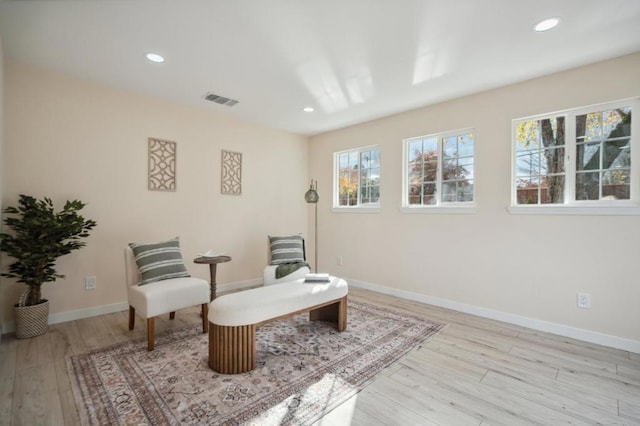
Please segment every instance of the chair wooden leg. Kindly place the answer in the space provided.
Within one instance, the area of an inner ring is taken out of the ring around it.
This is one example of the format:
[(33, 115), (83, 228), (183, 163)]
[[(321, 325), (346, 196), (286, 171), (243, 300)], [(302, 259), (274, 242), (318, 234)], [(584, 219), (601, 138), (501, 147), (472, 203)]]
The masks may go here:
[(148, 318), (147, 321), (147, 325), (148, 345), (148, 351), (150, 351), (154, 350), (154, 318)]
[(131, 306), (129, 306), (129, 330), (133, 330), (134, 329), (135, 319), (135, 308)]
[(175, 318), (175, 311), (171, 312), (170, 313), (170, 320), (174, 320)]
[(206, 303), (201, 305), (202, 309), (202, 317), (203, 333), (207, 333), (208, 331), (209, 326), (208, 317), (208, 303)]

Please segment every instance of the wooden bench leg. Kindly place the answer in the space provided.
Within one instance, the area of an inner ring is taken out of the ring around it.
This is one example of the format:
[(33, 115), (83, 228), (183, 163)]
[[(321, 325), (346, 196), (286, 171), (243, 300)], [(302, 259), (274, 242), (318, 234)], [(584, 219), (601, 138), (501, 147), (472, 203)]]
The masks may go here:
[(134, 329), (135, 321), (135, 308), (131, 306), (129, 306), (129, 330), (133, 330)]
[(202, 319), (203, 333), (207, 333), (209, 328), (208, 325), (209, 325), (208, 318), (208, 309), (209, 305), (210, 304), (206, 303), (201, 305), (202, 317)]
[(209, 367), (215, 371), (224, 374), (238, 374), (250, 371), (256, 368), (256, 324), (237, 326), (222, 326), (211, 323), (209, 325)]
[(334, 324), (338, 331), (342, 332), (346, 329), (347, 315), (347, 295), (332, 304), (315, 309), (309, 311), (309, 317), (310, 321), (325, 321)]

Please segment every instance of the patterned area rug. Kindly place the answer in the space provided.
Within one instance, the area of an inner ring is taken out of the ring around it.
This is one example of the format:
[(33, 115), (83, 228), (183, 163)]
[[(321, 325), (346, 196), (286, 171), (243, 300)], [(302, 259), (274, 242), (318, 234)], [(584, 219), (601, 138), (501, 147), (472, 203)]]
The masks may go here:
[(263, 425), (310, 424), (358, 391), (377, 374), (441, 329), (443, 325), (386, 308), (349, 300), (347, 330), (339, 334), (329, 323), (309, 322), (306, 314), (260, 326), (257, 331), (257, 370), (237, 375), (221, 375), (208, 367), (208, 336), (197, 326), (169, 331), (156, 337), (155, 351), (147, 352), (145, 340), (126, 343), (66, 358), (77, 406), (83, 424), (99, 425), (118, 424), (184, 425), (201, 424), (256, 424)]

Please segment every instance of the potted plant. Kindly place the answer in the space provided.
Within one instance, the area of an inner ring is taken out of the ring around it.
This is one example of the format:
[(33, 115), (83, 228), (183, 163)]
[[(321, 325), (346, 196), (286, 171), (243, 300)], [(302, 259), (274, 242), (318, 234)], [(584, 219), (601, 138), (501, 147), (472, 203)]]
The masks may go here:
[(28, 287), (21, 296), (18, 304), (14, 306), (16, 329), (16, 337), (21, 338), (33, 337), (47, 333), (49, 302), (41, 297), (41, 287), (43, 283), (52, 282), (65, 276), (56, 272), (55, 263), (58, 258), (86, 245), (81, 239), (89, 236), (89, 232), (97, 223), (92, 220), (86, 220), (78, 213), (86, 204), (78, 200), (67, 201), (61, 211), (55, 212), (51, 199), (45, 198), (40, 200), (26, 195), (19, 195), (18, 207), (11, 206), (4, 209), (4, 224), (14, 232), (8, 233), (0, 233), (0, 249), (16, 260), (8, 266), (8, 272), (2, 273), (2, 276), (16, 278)]

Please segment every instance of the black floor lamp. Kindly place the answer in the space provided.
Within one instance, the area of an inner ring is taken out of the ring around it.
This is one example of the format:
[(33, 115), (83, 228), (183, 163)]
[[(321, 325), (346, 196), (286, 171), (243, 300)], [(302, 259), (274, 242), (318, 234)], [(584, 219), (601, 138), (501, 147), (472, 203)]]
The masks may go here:
[(314, 244), (314, 269), (316, 273), (317, 271), (318, 246), (317, 237), (318, 222), (317, 219), (317, 204), (319, 199), (319, 195), (317, 191), (317, 182), (312, 179), (309, 190), (305, 194), (305, 198), (306, 202), (314, 204), (315, 210), (314, 227), (315, 225)]

